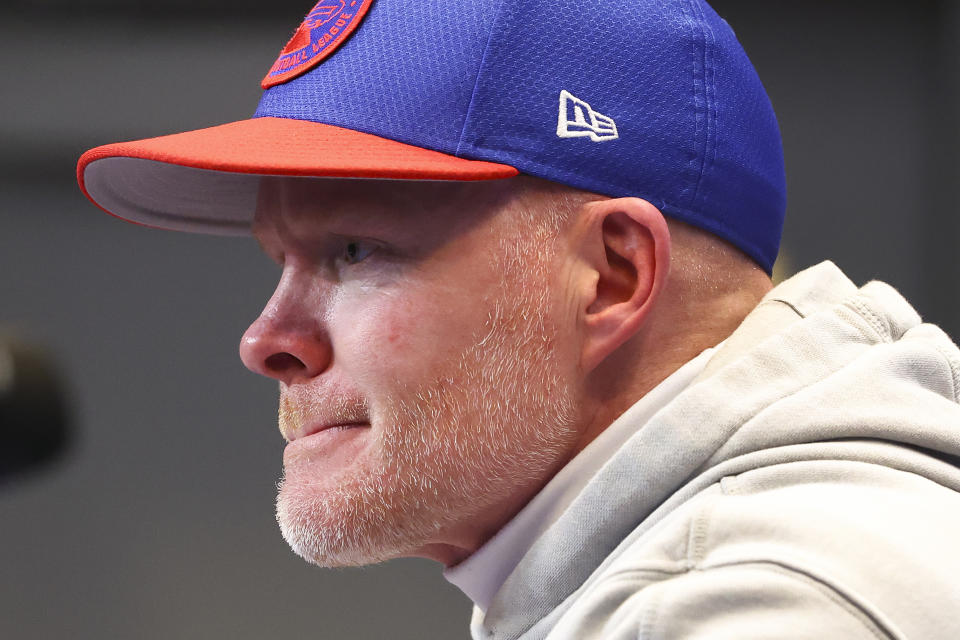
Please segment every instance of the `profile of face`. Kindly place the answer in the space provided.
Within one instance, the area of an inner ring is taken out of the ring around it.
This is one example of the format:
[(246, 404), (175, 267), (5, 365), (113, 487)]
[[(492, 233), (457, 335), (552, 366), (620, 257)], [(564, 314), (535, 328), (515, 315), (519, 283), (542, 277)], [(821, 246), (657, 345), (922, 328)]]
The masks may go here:
[(285, 540), (306, 560), (325, 567), (366, 564), (403, 556), (429, 557), (450, 565), (465, 557), (516, 512), (572, 454), (577, 437), (578, 353), (565, 347), (569, 312), (557, 287), (556, 234), (525, 222), (519, 179), (474, 183), (266, 178), (261, 186), (253, 232), (266, 253), (283, 267), (279, 284), (263, 311), (242, 338), (240, 352), (246, 367), (280, 382), (279, 428), (288, 441), (276, 512)]

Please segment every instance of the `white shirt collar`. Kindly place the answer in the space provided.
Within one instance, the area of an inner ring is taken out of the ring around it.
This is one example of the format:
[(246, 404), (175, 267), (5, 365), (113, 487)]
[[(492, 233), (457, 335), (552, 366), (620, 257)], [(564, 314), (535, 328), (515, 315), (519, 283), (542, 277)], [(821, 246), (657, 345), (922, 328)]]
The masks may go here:
[(656, 413), (682, 392), (705, 367), (716, 346), (706, 350), (669, 376), (625, 412), (558, 472), (526, 506), (485, 544), (464, 561), (444, 571), (444, 577), (464, 592), (481, 610), (485, 611), (493, 597), (532, 545), (562, 514), (605, 463)]

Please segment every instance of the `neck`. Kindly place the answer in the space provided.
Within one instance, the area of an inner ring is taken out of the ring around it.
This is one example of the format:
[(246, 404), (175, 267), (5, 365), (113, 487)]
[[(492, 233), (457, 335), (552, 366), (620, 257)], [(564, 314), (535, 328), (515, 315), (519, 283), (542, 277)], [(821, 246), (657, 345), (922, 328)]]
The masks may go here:
[[(748, 293), (742, 291), (716, 296), (710, 305), (685, 306), (664, 304), (660, 313), (654, 313), (645, 327), (632, 339), (609, 357), (587, 377), (584, 402), (586, 426), (573, 454), (577, 454), (624, 412), (682, 366), (707, 349), (717, 345), (731, 335), (772, 286), (762, 286)], [(681, 312), (670, 312), (671, 307)]]

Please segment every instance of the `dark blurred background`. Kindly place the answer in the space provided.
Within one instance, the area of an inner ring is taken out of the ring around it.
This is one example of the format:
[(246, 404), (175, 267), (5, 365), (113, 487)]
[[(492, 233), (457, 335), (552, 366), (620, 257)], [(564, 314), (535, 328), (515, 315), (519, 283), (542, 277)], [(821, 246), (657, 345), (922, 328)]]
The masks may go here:
[[(83, 150), (99, 144), (184, 130), (249, 117), (257, 103), (260, 80), (312, 1), (222, 0), (6, 0), (0, 8), (0, 329), (47, 348), (65, 382), (75, 435), (69, 450), (54, 462), (0, 485), (0, 638), (466, 638), (470, 603), (442, 579), (438, 565), (410, 560), (362, 570), (326, 571), (307, 567), (285, 547), (272, 516), (283, 442), (275, 429), (276, 388), (244, 370), (235, 353), (239, 337), (269, 295), (278, 272), (249, 241), (148, 230), (114, 220), (85, 201), (75, 185), (75, 161)], [(897, 286), (927, 319), (960, 336), (957, 295), (960, 194), (960, 2), (716, 0), (713, 6), (733, 24), (771, 94), (784, 134), (790, 197), (780, 276), (832, 258), (858, 283), (878, 277)]]

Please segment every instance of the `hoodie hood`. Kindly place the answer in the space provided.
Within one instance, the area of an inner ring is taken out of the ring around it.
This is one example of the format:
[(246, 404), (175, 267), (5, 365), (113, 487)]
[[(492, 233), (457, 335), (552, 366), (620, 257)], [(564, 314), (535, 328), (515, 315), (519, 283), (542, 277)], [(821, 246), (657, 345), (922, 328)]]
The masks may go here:
[[(538, 636), (537, 628), (549, 629), (563, 612), (562, 603), (583, 588), (633, 542), (680, 505), (724, 477), (768, 466), (804, 460), (844, 460), (869, 462), (908, 471), (960, 492), (960, 352), (943, 330), (923, 322), (906, 300), (890, 286), (876, 281), (858, 289), (832, 262), (825, 262), (800, 273), (773, 289), (713, 356), (702, 373), (679, 397), (652, 417), (598, 473), (559, 520), (533, 545), (492, 601), (482, 620), (474, 619), (474, 633), (496, 629), (496, 637)], [(629, 409), (619, 420), (631, 420)]]

